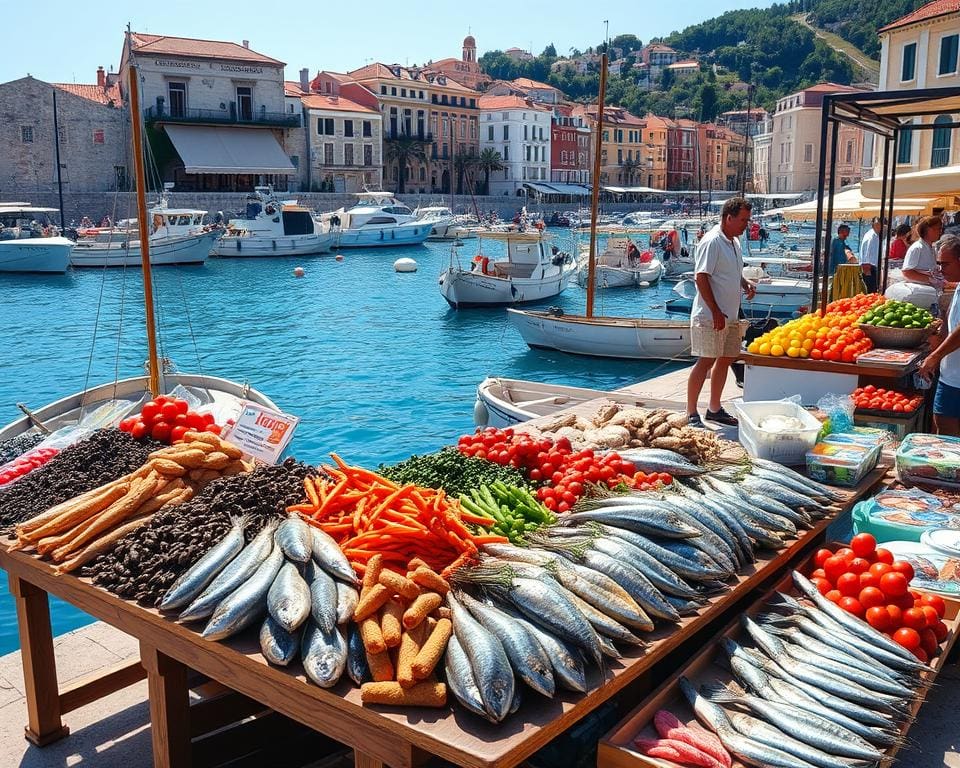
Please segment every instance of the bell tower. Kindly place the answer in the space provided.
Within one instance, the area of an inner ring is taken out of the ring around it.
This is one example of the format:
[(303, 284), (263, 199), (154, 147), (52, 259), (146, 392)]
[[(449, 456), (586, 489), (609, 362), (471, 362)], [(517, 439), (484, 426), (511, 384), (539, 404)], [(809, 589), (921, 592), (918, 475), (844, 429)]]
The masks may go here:
[(469, 63), (476, 63), (476, 43), (474, 38), (472, 35), (468, 35), (463, 41), (462, 56), (462, 61)]

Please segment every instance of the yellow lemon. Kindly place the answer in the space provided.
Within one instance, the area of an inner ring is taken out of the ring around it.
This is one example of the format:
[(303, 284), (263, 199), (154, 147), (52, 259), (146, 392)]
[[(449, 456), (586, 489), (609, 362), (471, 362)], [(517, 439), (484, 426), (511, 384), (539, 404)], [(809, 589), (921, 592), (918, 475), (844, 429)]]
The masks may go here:
[(757, 354), (761, 345), (756, 341), (748, 344), (747, 351), (752, 354)]
[(801, 359), (805, 359), (809, 357), (809, 352), (806, 348), (801, 348), (799, 351), (799, 355)]
[(810, 351), (815, 345), (814, 340), (808, 338), (802, 343), (801, 348), (805, 351)]
[(769, 355), (771, 352), (771, 344), (768, 342), (764, 342), (759, 345), (758, 352), (761, 355)]
[(801, 340), (799, 339), (792, 339), (789, 343), (789, 347), (792, 348), (800, 348), (802, 344)]
[(786, 350), (786, 354), (791, 358), (795, 358), (799, 357), (801, 349), (798, 347), (791, 347)]
[(779, 344), (776, 344), (772, 346), (770, 351), (773, 356), (784, 356), (784, 350), (783, 346)]
[(816, 339), (817, 335), (816, 331), (811, 329), (811, 330), (806, 331), (805, 336), (806, 339), (811, 340)]

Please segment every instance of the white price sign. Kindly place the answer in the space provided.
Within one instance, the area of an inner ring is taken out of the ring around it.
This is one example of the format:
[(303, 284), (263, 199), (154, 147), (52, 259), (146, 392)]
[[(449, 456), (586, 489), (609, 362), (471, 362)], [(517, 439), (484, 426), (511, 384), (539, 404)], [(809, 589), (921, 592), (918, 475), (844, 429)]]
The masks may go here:
[(299, 422), (299, 417), (282, 413), (248, 401), (244, 401), (238, 418), (230, 430), (224, 437), (253, 458), (269, 464), (275, 464), (292, 438), (295, 429)]

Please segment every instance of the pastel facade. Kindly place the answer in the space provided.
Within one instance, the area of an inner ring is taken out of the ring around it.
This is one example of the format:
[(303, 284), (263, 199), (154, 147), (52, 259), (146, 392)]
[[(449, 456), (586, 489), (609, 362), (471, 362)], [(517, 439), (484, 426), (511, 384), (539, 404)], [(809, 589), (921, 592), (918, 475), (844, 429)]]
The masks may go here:
[(559, 105), (555, 107), (551, 125), (550, 162), (550, 181), (577, 184), (591, 184), (591, 134), (583, 107), (568, 105)]
[(550, 178), (551, 162), (551, 130), (552, 110), (547, 106), (515, 96), (485, 95), (479, 99), (480, 113), (480, 151), (491, 148), (501, 155), (504, 170), (491, 173), (489, 194), (497, 195), (525, 195), (525, 182), (548, 182)]

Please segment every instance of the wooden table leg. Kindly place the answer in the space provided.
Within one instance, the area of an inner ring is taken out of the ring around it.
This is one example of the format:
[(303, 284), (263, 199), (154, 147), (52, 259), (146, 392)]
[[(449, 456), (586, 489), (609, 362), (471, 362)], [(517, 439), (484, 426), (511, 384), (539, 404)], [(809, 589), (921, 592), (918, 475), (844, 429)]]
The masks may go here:
[(359, 752), (355, 748), (354, 753), (354, 764), (355, 768), (385, 768), (385, 764), (381, 761), (367, 754)]
[(188, 667), (161, 653), (154, 647), (141, 640), (140, 645), (141, 664), (147, 672), (152, 734), (154, 768), (189, 768), (191, 761), (191, 740), (189, 724), (189, 690), (187, 682)]
[(28, 713), (28, 724), (25, 728), (25, 737), (35, 745), (41, 747), (67, 736), (70, 730), (62, 723), (57, 675), (47, 593), (34, 585), (12, 574), (9, 578), (10, 591), (14, 598), (17, 616)]

